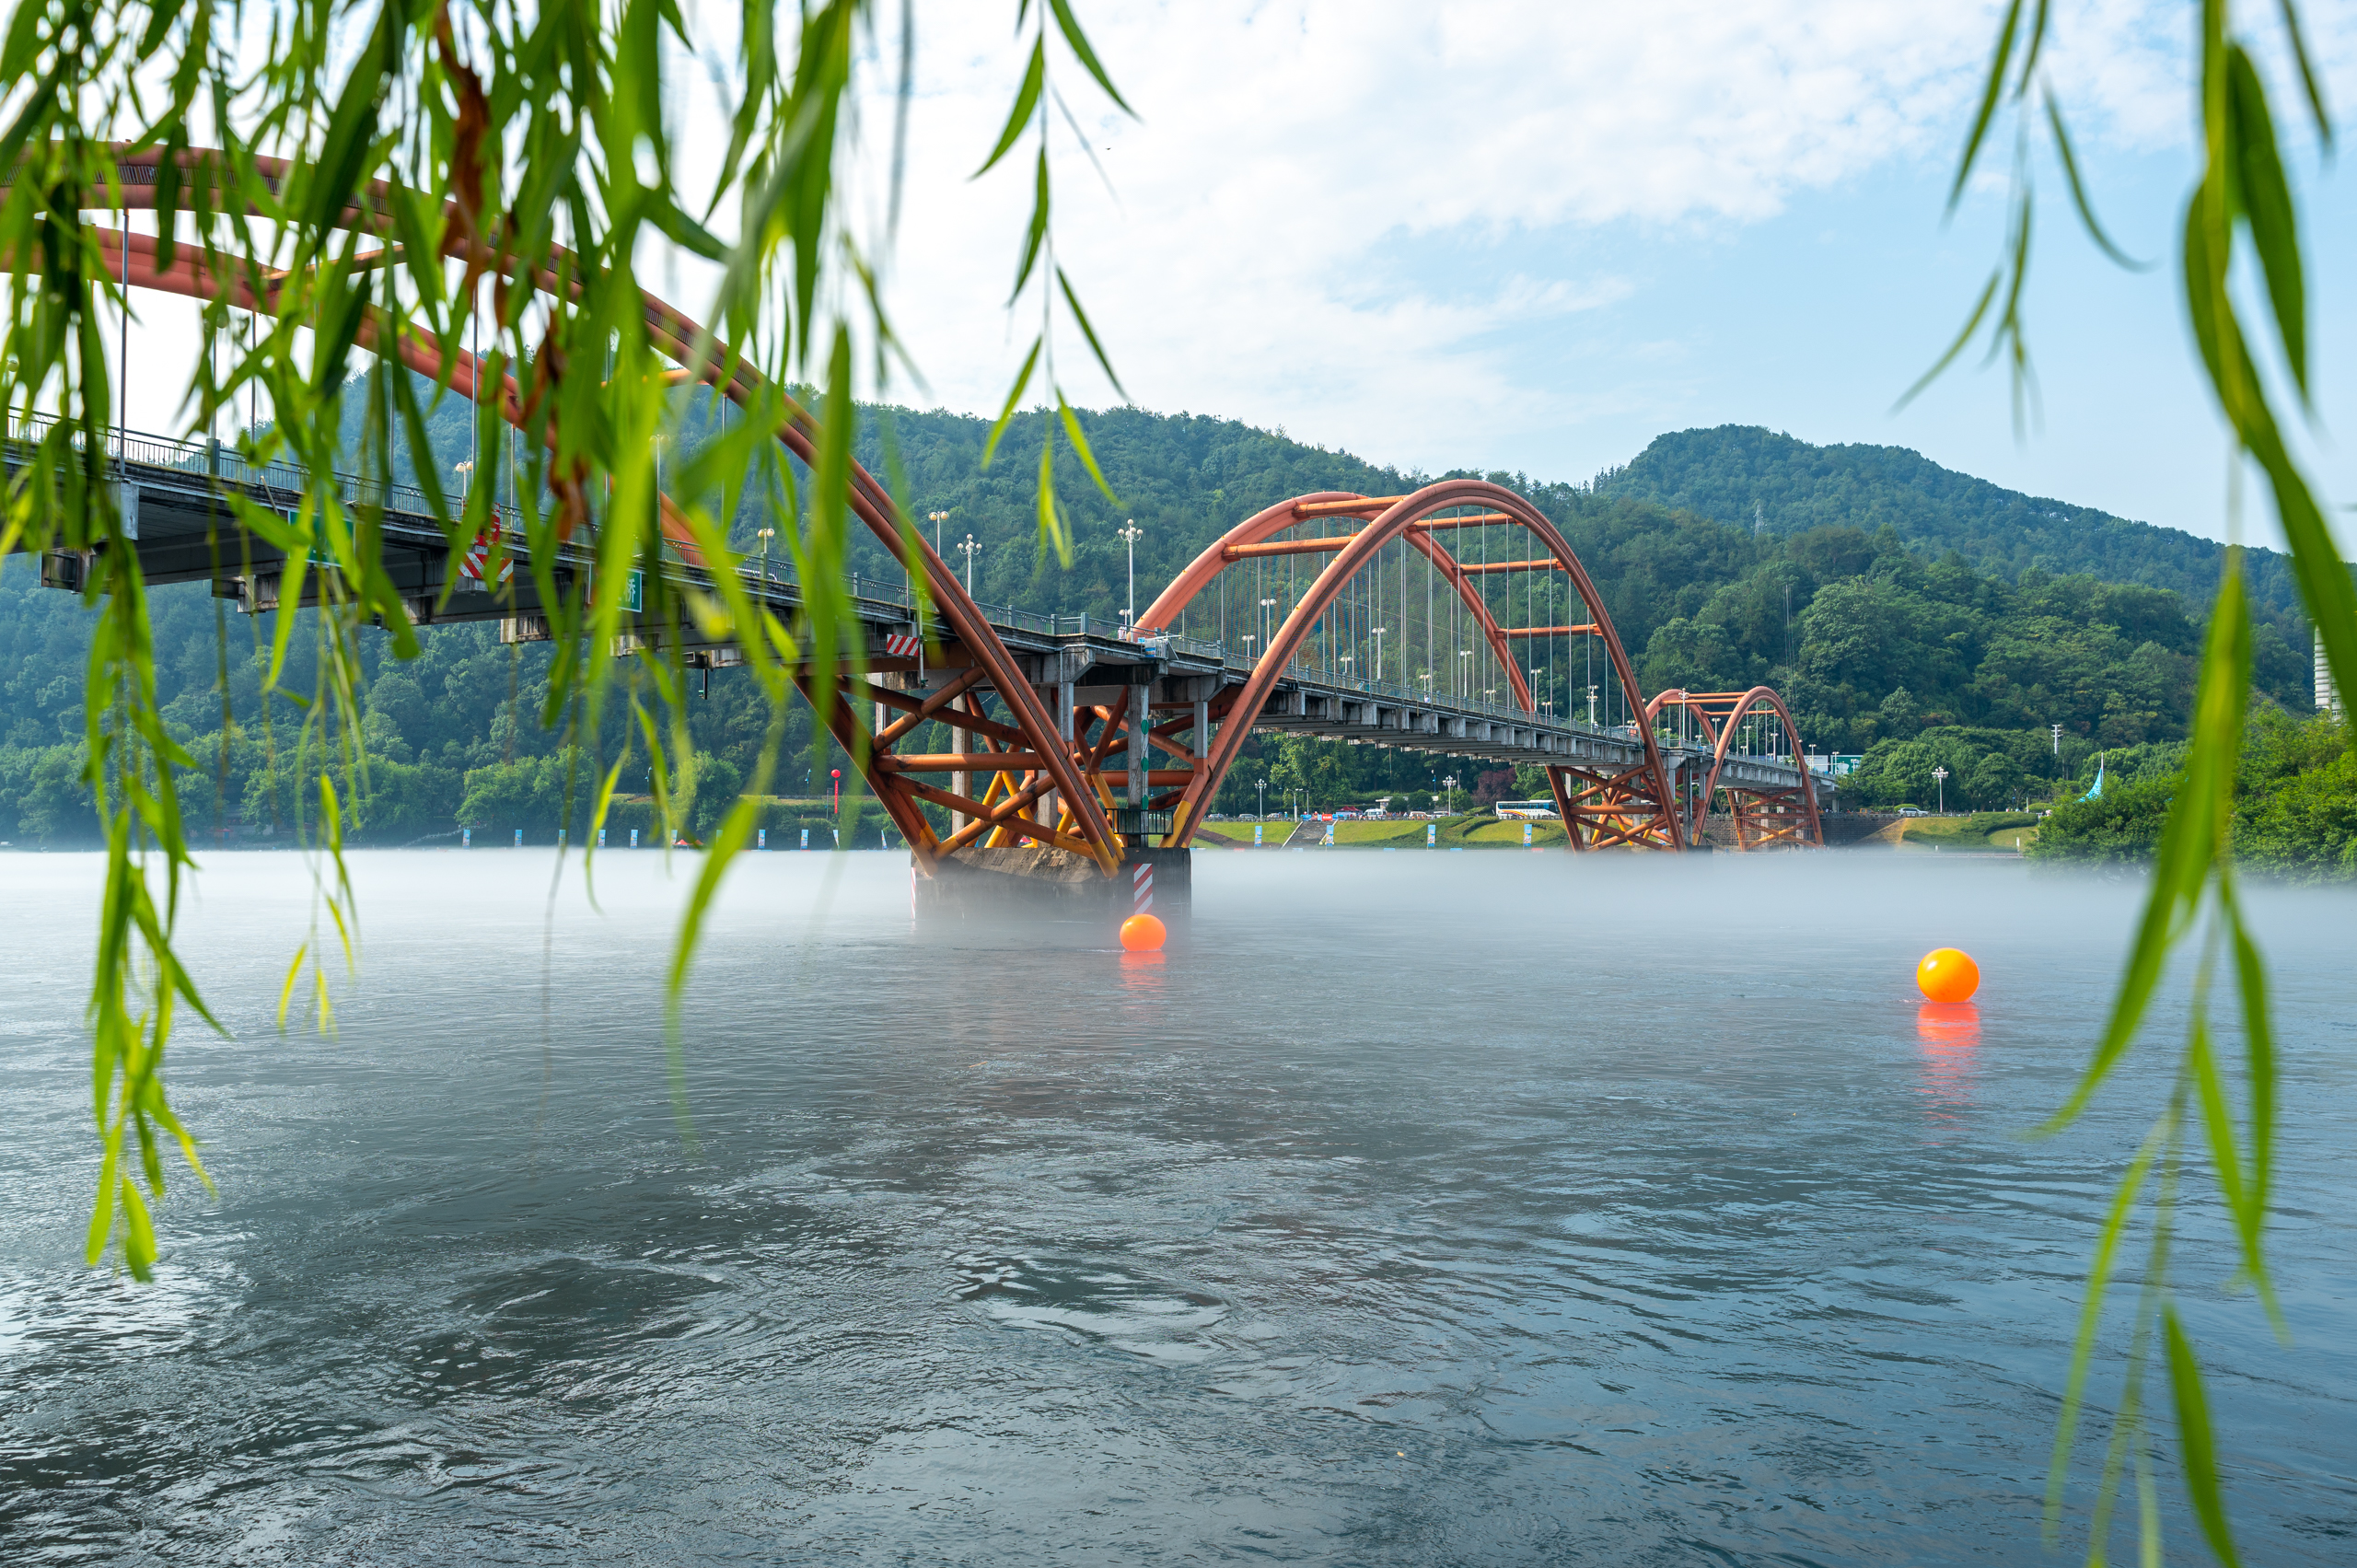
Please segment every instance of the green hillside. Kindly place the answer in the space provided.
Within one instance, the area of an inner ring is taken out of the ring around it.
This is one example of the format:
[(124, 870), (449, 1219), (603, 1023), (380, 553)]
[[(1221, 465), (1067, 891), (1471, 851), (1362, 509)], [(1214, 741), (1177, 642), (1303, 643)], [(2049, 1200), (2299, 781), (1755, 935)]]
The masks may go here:
[[(1660, 435), (1628, 465), (1597, 476), (1596, 493), (1647, 501), (1730, 524), (1783, 536), (1829, 525), (1874, 529), (1887, 522), (1910, 546), (1936, 555), (1955, 549), (1971, 564), (2013, 579), (2032, 569), (2055, 574), (2086, 572), (2107, 580), (2167, 588), (2200, 603), (2215, 592), (2224, 546), (2182, 531), (2124, 519), (2092, 508), (2025, 494), (1939, 466), (1909, 448), (1860, 444), (1820, 447), (1757, 426), (1726, 425)], [(2296, 615), (2297, 595), (2285, 555), (2255, 548), (2245, 552), (2252, 597), (2265, 609)]]
[[(1928, 795), (1930, 767), (1949, 768), (1948, 799), (1994, 808), (2045, 791), (2098, 748), (2167, 743), (2183, 736), (2215, 545), (2092, 514), (2039, 524), (2042, 554), (1986, 564), (2030, 502), (1960, 476), (1948, 511), (1927, 510), (1922, 473), (1841, 465), (1805, 503), (1786, 496), (1765, 531), (1704, 516), (1702, 491), (1676, 507), (1630, 492), (1639, 464), (1594, 486), (1488, 475), (1526, 494), (1560, 524), (1596, 583), (1647, 691), (1773, 684), (1787, 695), (1812, 748), (1870, 753), (1852, 798), (1867, 803)], [(946, 510), (946, 545), (975, 536), (974, 589), (983, 601), (1114, 617), (1129, 593), (1122, 520), (1142, 525), (1135, 572), (1139, 607), (1227, 526), (1286, 496), (1325, 488), (1394, 494), (1426, 479), (1232, 421), (1120, 409), (1084, 416), (1120, 505), (1108, 501), (1069, 459), (1056, 472), (1074, 545), (1069, 567), (1039, 552), (1033, 498), (1044, 414), (1019, 417), (990, 470), (980, 465), (987, 422), (944, 412), (863, 409), (860, 452), (878, 474), (898, 472), (912, 514)], [(500, 647), (487, 626), (432, 628), (417, 664), (392, 667), (379, 637), (367, 637), (371, 771), (362, 838), (402, 843), (469, 826), (552, 830), (564, 808), (566, 777), (536, 724), (547, 649)], [(228, 614), (197, 584), (156, 592), (160, 698), (202, 767), (185, 781), (201, 817), (253, 829), (291, 810), (290, 706), (262, 723), (258, 694), (269, 627)], [(70, 842), (95, 830), (76, 778), (88, 616), (74, 598), (37, 587), (29, 560), (0, 563), (0, 840)], [(1252, 780), (1311, 792), (1315, 803), (1424, 792), (1449, 772), (1473, 785), (1480, 765), (1378, 748), (1261, 737), (1234, 773), (1219, 809), (1249, 809)], [(765, 725), (747, 677), (720, 671), (696, 703), (692, 730), (718, 781), (750, 776)], [(2295, 712), (2309, 703), (2304, 628), (2290, 611), (2271, 603), (2254, 636), (2259, 692)], [(1446, 593), (1428, 625), (1422, 593), (1385, 599), (1393, 675), (1449, 662)], [(1491, 580), (1494, 609), (1512, 625), (1559, 623), (1540, 575)], [(429, 424), (446, 482), (471, 451), (465, 404), (446, 399)], [(1538, 683), (1557, 712), (1579, 711), (1589, 672), (1550, 651)], [(1232, 596), (1228, 616), (1204, 603), (1185, 630), (1234, 639), (1249, 625), (1249, 598)], [(2120, 528), (2161, 537), (2136, 571), (2099, 572)], [(825, 766), (803, 755), (789, 766), (789, 793), (822, 793)], [(857, 572), (898, 578), (880, 548), (862, 536), (851, 557)], [(292, 640), (294, 688), (308, 690), (309, 637)], [(1493, 772), (1489, 794), (1532, 794), (1537, 782)], [(1283, 598), (1302, 587), (1274, 568), (1254, 593)], [(1639, 462), (1666, 472), (1665, 452), (1688, 437), (1664, 437)], [(679, 440), (690, 447), (705, 434), (691, 404)], [(225, 734), (218, 675), (225, 663), (233, 718)], [(746, 543), (763, 519), (745, 509), (734, 528)], [(798, 715), (788, 744), (808, 747), (807, 715)], [(2150, 579), (2171, 560), (2184, 588)], [(478, 472), (502, 473), (501, 455), (483, 453)]]

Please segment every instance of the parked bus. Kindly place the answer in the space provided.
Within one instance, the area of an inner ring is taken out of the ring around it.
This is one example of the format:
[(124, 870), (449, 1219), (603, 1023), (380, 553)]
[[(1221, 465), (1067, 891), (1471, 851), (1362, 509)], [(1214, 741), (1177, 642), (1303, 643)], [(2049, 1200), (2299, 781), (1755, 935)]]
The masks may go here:
[(1559, 815), (1552, 800), (1528, 800), (1525, 801), (1498, 801), (1494, 807), (1497, 817), (1505, 819), (1557, 819)]

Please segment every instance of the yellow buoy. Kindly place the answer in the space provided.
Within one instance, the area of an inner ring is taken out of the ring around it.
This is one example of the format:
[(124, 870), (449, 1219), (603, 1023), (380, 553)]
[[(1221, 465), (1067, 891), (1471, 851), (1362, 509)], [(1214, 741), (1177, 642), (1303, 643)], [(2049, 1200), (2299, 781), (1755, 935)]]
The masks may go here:
[(1977, 963), (1968, 954), (1953, 947), (1942, 947), (1930, 951), (1919, 962), (1915, 977), (1923, 996), (1935, 1003), (1952, 1004), (1968, 1001), (1977, 992), (1980, 977)]

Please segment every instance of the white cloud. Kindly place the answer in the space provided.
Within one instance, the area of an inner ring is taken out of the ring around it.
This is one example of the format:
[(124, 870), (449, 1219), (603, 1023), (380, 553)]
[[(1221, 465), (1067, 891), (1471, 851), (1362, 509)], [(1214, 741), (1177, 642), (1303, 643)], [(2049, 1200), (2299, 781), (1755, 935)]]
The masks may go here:
[[(1097, 44), (1142, 121), (1113, 115), (1075, 67), (1060, 77), (1114, 186), (1111, 199), (1058, 124), (1059, 244), (1134, 397), (1147, 407), (1221, 412), (1409, 463), (1473, 461), (1472, 433), (1577, 417), (1596, 397), (1541, 384), (1517, 340), (1643, 287), (1586, 261), (1572, 242), (1608, 226), (1712, 238), (1774, 216), (1794, 197), (1904, 162), (1945, 167), (1968, 115), (2000, 9), (1998, 0), (1908, 6), (1876, 0), (1660, 0), (1649, 5), (1191, 0), (1191, 4), (1084, 7)], [(912, 158), (894, 300), (935, 399), (969, 410), (993, 409), (1034, 328), (1001, 312), (1028, 192), (1028, 164), (970, 185), (964, 178), (995, 133), (1021, 62), (1000, 8), (960, 1), (923, 9)], [(2188, 6), (2156, 0), (2084, 0), (2061, 7), (2048, 69), (2088, 149), (2142, 151), (2183, 142)], [(1109, 397), (1069, 332), (1062, 366), (1076, 396)], [(2320, 50), (2338, 63), (2357, 57), (2357, 29), (2333, 19)], [(1550, 276), (1533, 272), (1532, 250), (1562, 257)]]
[[(1097, 150), (1119, 195), (1109, 202), (1082, 157), (1059, 145), (1060, 243), (1136, 396), (1151, 407), (1215, 409), (1373, 449), (1393, 448), (1434, 403), (1478, 423), (1535, 395), (1506, 371), (1514, 332), (1627, 296), (1632, 282), (1569, 263), (1554, 277), (1501, 269), (1500, 248), (1572, 225), (1716, 226), (1772, 216), (1795, 190), (1847, 180), (1885, 161), (1945, 148), (1991, 32), (1991, 4), (1903, 8), (1869, 0), (1596, 6), (1312, 4), (1090, 8), (1097, 44), (1143, 122), (1092, 113)], [(1003, 170), (976, 187), (961, 179), (994, 129), (1019, 61), (988, 7), (935, 6), (923, 13), (909, 203), (895, 297), (935, 393), (956, 407), (987, 406), (1029, 335), (994, 342), (1025, 196), (1026, 170)], [(1076, 105), (1098, 101), (1075, 69), (1062, 83)]]

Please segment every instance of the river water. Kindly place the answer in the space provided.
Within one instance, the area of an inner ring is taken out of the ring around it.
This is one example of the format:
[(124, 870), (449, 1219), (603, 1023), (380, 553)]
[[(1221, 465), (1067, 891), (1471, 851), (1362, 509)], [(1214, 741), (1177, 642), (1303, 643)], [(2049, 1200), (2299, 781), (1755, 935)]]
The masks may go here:
[[(360, 855), (365, 947), (331, 1039), (271, 1026), (282, 975), (309, 915), (305, 870), (292, 855), (218, 856), (203, 873), (188, 946), (233, 1040), (183, 1032), (171, 1078), (220, 1190), (176, 1180), (152, 1286), (78, 1266), (94, 1163), (80, 1016), (98, 863), (79, 856), (4, 858), (11, 979), (0, 1013), (0, 1559), (11, 1563), (723, 1562), (1945, 1563), (2030, 1562), (2079, 1279), (2108, 1188), (2165, 1087), (2165, 1051), (2148, 1052), (2081, 1126), (2048, 1142), (2022, 1135), (2062, 1098), (2103, 1013), (2136, 889), (1997, 864), (1866, 854), (1666, 860), (1401, 853), (1198, 855), (1193, 941), (1151, 963), (1029, 931), (912, 935), (907, 866), (881, 854), (749, 857), (714, 919), (681, 1027), (682, 1124), (667, 1075), (660, 977), (688, 865), (617, 853), (599, 861), (598, 911), (535, 852)], [(2184, 1309), (2211, 1365), (2233, 1515), (2255, 1562), (2357, 1561), (2357, 993), (2347, 966), (2357, 903), (2347, 892), (2259, 891), (2252, 898), (2275, 970), (2286, 1088), (2273, 1253), (2293, 1345), (2222, 1284), (2232, 1265), (2206, 1197), (2187, 1216)], [(1942, 942), (1972, 949), (1988, 975), (1974, 1022), (1920, 1018), (1911, 961)], [(2176, 1559), (2201, 1554), (2167, 1473), (2160, 1490)], [(2081, 1469), (2067, 1529), (2077, 1549), (2092, 1489)], [(2097, 1388), (2114, 1398), (2123, 1333), (2112, 1331)]]

